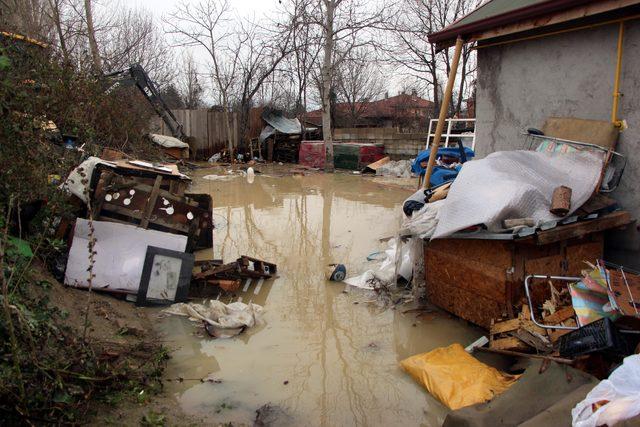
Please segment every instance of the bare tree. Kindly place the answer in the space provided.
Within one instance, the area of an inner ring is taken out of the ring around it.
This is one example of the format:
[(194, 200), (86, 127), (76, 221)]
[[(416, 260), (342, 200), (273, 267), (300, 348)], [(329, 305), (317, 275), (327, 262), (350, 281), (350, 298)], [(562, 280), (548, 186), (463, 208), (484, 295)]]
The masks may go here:
[(47, 13), (48, 5), (46, 0), (2, 0), (0, 3), (0, 23), (5, 31), (13, 31), (43, 41), (48, 41), (51, 37), (53, 30), (52, 22), (48, 19)]
[(371, 52), (365, 48), (354, 49), (349, 57), (347, 57), (337, 69), (335, 81), (337, 100), (345, 104), (347, 108), (347, 127), (353, 127), (365, 111), (370, 102), (381, 95), (384, 89), (384, 83), (379, 72), (378, 66), (375, 60), (371, 60)]
[[(391, 61), (407, 74), (423, 82), (432, 96), (436, 112), (440, 107), (442, 86), (450, 69), (450, 48), (438, 52), (436, 46), (430, 43), (427, 38), (429, 34), (444, 28), (463, 16), (479, 5), (479, 0), (402, 0), (393, 15), (394, 19), (388, 21), (387, 25), (391, 38), (386, 50)], [(475, 71), (475, 62), (471, 45), (465, 44), (461, 57), (459, 85), (457, 89), (457, 100), (450, 105), (452, 115), (460, 112), (464, 95)]]
[(168, 28), (168, 33), (177, 37), (178, 45), (189, 47), (200, 47), (206, 51), (210, 59), (211, 75), (215, 89), (219, 95), (223, 112), (228, 143), (229, 154), (233, 156), (234, 146), (230, 120), (231, 99), (230, 95), (237, 76), (239, 65), (240, 47), (237, 43), (232, 45), (230, 41), (234, 35), (227, 25), (231, 12), (228, 0), (203, 0), (194, 4), (182, 2), (176, 8), (165, 20)]
[(99, 44), (101, 48), (101, 54), (105, 71), (114, 71), (123, 69), (134, 63), (140, 64), (154, 81), (159, 88), (173, 81), (176, 75), (176, 69), (172, 50), (166, 41), (165, 36), (154, 20), (152, 13), (145, 9), (130, 9), (125, 7), (119, 9), (118, 12), (105, 19), (105, 26), (97, 34)]
[(322, 48), (321, 41), (322, 33), (317, 26), (312, 25), (312, 17), (315, 13), (315, 9), (318, 5), (317, 0), (290, 0), (284, 3), (283, 12), (288, 14), (288, 21), (291, 27), (292, 54), (289, 58), (287, 76), (289, 81), (295, 81), (295, 103), (294, 112), (300, 118), (303, 140), (305, 129), (305, 119), (308, 101), (308, 90), (313, 77), (313, 70), (318, 67), (318, 59)]
[(325, 161), (325, 171), (334, 171), (333, 156), (333, 141), (331, 117), (331, 102), (333, 90), (334, 77), (336, 70), (353, 49), (374, 44), (374, 37), (364, 37), (362, 33), (380, 26), (384, 21), (385, 2), (370, 3), (363, 0), (318, 0), (310, 5), (309, 22), (320, 26), (323, 39), (323, 53), (320, 76), (321, 85), (320, 89), (322, 113), (323, 138), (326, 152)]
[(91, 0), (84, 0), (84, 5), (86, 21), (87, 35), (91, 52), (94, 67), (97, 72), (102, 73), (102, 60), (100, 55), (96, 38), (95, 27), (94, 28), (93, 16)]
[(241, 139), (245, 141), (248, 128), (249, 113), (254, 98), (262, 86), (273, 73), (281, 62), (292, 50), (292, 34), (291, 27), (288, 22), (282, 23), (280, 31), (266, 32), (254, 23), (246, 21), (239, 26), (237, 47), (240, 51), (239, 59), (240, 83), (239, 89), (240, 119), (239, 118)]
[(196, 109), (203, 106), (203, 102), (202, 98), (204, 91), (204, 89), (199, 80), (197, 65), (191, 52), (187, 51), (183, 56), (182, 63), (183, 64), (179, 81), (180, 87), (179, 85), (181, 96), (186, 109)]

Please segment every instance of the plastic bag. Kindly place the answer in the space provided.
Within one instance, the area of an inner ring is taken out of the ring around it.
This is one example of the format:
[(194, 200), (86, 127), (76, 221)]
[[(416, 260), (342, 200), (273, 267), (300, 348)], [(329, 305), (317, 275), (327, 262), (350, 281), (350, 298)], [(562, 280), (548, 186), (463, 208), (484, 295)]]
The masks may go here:
[(615, 370), (607, 380), (603, 380), (588, 393), (584, 400), (576, 405), (572, 411), (572, 425), (576, 427), (593, 427), (606, 424), (612, 426), (621, 421), (640, 415), (640, 355), (634, 355), (625, 358), (622, 365)]
[(495, 396), (501, 394), (517, 381), (518, 376), (507, 375), (479, 361), (465, 351), (461, 345), (456, 343), (448, 347), (438, 348), (430, 352), (412, 356), (400, 362), (402, 368), (441, 402), (453, 410), (491, 400)]

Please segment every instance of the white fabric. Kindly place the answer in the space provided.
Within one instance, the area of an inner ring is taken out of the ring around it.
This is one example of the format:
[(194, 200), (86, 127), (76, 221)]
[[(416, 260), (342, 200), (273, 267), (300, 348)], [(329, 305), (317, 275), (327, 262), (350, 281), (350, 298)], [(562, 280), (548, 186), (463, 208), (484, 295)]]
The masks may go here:
[[(624, 359), (623, 364), (614, 371), (608, 379), (602, 381), (589, 392), (583, 401), (577, 404), (572, 411), (572, 426), (577, 427), (593, 427), (604, 425), (614, 426), (619, 422), (640, 415), (640, 355), (632, 355)], [(603, 401), (609, 401), (594, 412), (591, 405)]]
[(602, 156), (590, 152), (551, 153), (528, 151), (506, 151), (493, 153), (483, 159), (466, 162), (450, 189), (438, 217), (439, 222), (432, 238), (442, 238), (474, 225), (485, 224), (490, 231), (501, 231), (503, 219), (522, 218), (532, 218), (538, 223), (559, 218), (549, 212), (553, 190), (557, 187), (564, 184), (572, 189), (571, 207), (570, 214), (585, 203), (594, 192), (599, 181), (603, 163)]
[(165, 135), (155, 134), (149, 134), (150, 139), (155, 143), (163, 147), (168, 148), (189, 148), (188, 144), (174, 137)]
[[(93, 221), (96, 253), (93, 268), (94, 277), (92, 283), (92, 288), (137, 293), (148, 246), (153, 246), (181, 252), (185, 252), (187, 241), (187, 236), (173, 234), (152, 230), (147, 230), (131, 225), (99, 221)], [(75, 227), (73, 239), (68, 259), (64, 284), (71, 286), (85, 288), (89, 286), (88, 277), (89, 257), (88, 259), (89, 221), (78, 217)]]
[[(85, 203), (87, 203), (87, 198), (85, 192), (89, 185), (96, 165), (99, 164), (104, 164), (113, 167), (114, 165), (97, 157), (90, 157), (83, 162), (72, 171), (61, 186), (61, 188), (80, 198)], [(82, 178), (81, 173), (86, 176)], [(82, 180), (86, 180), (84, 184)]]
[(260, 305), (251, 303), (247, 305), (241, 302), (234, 302), (227, 305), (217, 300), (210, 300), (208, 305), (193, 303), (178, 303), (172, 305), (163, 311), (170, 314), (189, 317), (189, 320), (197, 322), (206, 322), (209, 326), (207, 330), (218, 338), (228, 338), (237, 335), (247, 328), (253, 327), (264, 310)]

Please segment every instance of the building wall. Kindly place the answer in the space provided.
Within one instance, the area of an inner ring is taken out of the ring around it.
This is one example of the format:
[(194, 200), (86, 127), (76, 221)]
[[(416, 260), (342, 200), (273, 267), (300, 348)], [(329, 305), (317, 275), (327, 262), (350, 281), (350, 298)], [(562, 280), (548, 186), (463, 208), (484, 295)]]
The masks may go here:
[[(618, 24), (605, 26), (526, 41), (478, 49), (476, 149), (479, 158), (494, 151), (524, 148), (524, 139), (520, 132), (529, 127), (541, 128), (546, 118), (553, 116), (601, 120), (610, 120), (616, 56)], [(628, 161), (621, 184), (613, 195), (623, 207), (631, 212), (634, 218), (640, 218), (640, 192), (636, 191), (636, 186), (640, 181), (640, 57), (640, 21), (626, 22), (625, 30), (623, 66), (621, 78), (621, 91), (624, 95), (620, 103), (619, 118), (627, 121), (629, 128), (621, 134), (617, 149), (627, 157)], [(640, 268), (640, 235), (634, 225), (625, 232), (613, 234), (607, 246), (607, 259)]]

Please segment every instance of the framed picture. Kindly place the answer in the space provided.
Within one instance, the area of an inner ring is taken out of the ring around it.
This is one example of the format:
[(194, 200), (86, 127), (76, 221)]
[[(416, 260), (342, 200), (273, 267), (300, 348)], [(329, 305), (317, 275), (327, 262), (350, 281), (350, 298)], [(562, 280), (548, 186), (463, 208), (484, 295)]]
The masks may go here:
[(136, 306), (170, 304), (176, 302), (181, 302), (187, 300), (194, 262), (194, 255), (152, 246), (148, 246), (137, 296)]

